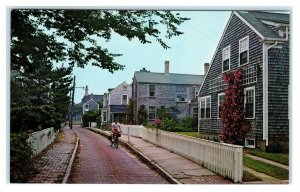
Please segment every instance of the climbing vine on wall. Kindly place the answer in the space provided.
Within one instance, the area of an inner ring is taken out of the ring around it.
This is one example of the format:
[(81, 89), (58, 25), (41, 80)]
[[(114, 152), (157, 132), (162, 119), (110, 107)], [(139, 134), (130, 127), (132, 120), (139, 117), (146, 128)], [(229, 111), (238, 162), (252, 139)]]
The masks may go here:
[(225, 94), (225, 98), (221, 106), (221, 120), (223, 125), (223, 129), (221, 131), (220, 136), (222, 140), (227, 143), (234, 144), (242, 144), (243, 139), (250, 126), (245, 120), (244, 115), (244, 99), (243, 76), (243, 70), (237, 70), (232, 73), (225, 73), (223, 76), (224, 81), (227, 83)]

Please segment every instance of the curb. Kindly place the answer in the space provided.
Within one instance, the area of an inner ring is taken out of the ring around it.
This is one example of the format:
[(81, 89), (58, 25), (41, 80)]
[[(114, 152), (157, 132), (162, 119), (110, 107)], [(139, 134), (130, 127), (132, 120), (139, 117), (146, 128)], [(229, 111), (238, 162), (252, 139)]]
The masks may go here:
[[(137, 156), (144, 162), (148, 164), (148, 166), (149, 166), (155, 170), (172, 184), (183, 184), (175, 178), (168, 172), (158, 164), (151, 160), (146, 156), (143, 154), (137, 149), (128, 143), (121, 140), (120, 139), (120, 143), (131, 151)], [(89, 130), (107, 137), (108, 135), (104, 132), (101, 130), (96, 130), (92, 128), (86, 128)]]
[(74, 161), (76, 152), (77, 152), (79, 140), (79, 136), (77, 132), (73, 129), (73, 130), (76, 134), (76, 144), (74, 149), (70, 160), (66, 171), (65, 175), (63, 179), (62, 184), (66, 184), (67, 181), (70, 174), (73, 162)]

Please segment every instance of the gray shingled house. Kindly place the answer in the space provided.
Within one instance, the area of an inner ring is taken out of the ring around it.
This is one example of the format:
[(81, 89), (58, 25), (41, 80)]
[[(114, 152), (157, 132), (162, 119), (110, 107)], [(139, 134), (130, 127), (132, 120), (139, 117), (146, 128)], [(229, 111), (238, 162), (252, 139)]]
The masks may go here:
[(112, 122), (115, 120), (117, 120), (122, 123), (122, 122), (126, 122), (126, 107), (127, 107), (129, 103), (129, 99), (131, 98), (132, 91), (131, 86), (125, 81), (113, 89), (108, 89), (108, 92), (104, 94), (103, 101), (103, 107), (101, 110), (102, 123)]
[(88, 87), (86, 84), (85, 91), (85, 95), (83, 97), (81, 101), (82, 109), (82, 114), (83, 114), (88, 111), (95, 111), (99, 110), (99, 103), (102, 102), (103, 98), (103, 95), (94, 95), (93, 93), (89, 94), (88, 91)]
[(132, 86), (132, 98), (134, 102), (134, 121), (137, 122), (138, 110), (141, 105), (145, 106), (148, 112), (148, 119), (150, 122), (155, 120), (157, 117), (156, 110), (162, 106), (167, 108), (174, 107), (179, 110), (177, 115), (178, 119), (193, 115), (193, 113), (197, 113), (198, 109), (196, 104), (193, 108), (192, 102), (195, 100), (197, 94), (196, 91), (198, 91), (203, 80), (204, 75), (179, 74), (173, 73), (169, 73), (169, 61), (165, 61), (165, 72), (163, 73), (150, 72), (145, 70), (137, 71), (134, 74)]
[(203, 83), (199, 92), (199, 122), (198, 129), (200, 136), (213, 138), (219, 134), (222, 127), (220, 116), (220, 106), (224, 99), (224, 93), (226, 85), (222, 78), (222, 74), (233, 71), (241, 68), (244, 72), (243, 84), (244, 88), (244, 99), (245, 119), (252, 124), (244, 140), (245, 147), (258, 147), (264, 150), (274, 148), (281, 148), (287, 151), (289, 143), (289, 69), (290, 62), (289, 58), (289, 14), (274, 13), (257, 11), (233, 11), (228, 22), (218, 45)]

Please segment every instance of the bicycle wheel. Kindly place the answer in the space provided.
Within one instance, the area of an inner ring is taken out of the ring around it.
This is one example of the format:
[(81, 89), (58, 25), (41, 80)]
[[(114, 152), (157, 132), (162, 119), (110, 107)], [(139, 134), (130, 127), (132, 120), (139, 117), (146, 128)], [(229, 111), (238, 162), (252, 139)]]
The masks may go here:
[(116, 139), (115, 144), (116, 149), (118, 149), (119, 141), (120, 140)]

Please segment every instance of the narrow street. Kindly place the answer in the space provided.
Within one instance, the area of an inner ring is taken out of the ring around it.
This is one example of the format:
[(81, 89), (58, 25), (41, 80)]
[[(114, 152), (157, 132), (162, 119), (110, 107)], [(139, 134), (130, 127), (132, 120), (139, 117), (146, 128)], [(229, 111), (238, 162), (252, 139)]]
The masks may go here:
[(78, 126), (74, 126), (75, 131), (78, 133), (80, 141), (78, 151), (67, 183), (87, 183), (110, 184), (169, 184), (164, 178), (137, 159), (134, 155), (130, 154), (126, 149), (121, 146), (117, 149), (111, 147), (109, 141), (105, 137)]

